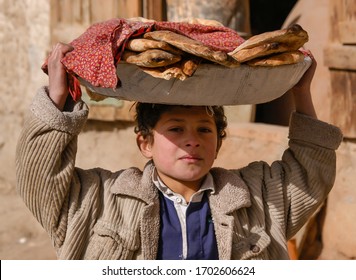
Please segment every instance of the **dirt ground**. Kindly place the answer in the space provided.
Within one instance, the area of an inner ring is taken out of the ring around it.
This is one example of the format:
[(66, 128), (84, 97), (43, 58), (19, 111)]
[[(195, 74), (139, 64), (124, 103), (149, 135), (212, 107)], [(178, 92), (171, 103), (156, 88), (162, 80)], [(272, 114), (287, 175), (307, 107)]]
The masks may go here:
[(53, 250), (46, 232), (42, 228), (36, 221), (32, 215), (25, 206), (15, 190), (10, 186), (0, 186), (0, 218), (1, 222), (0, 231), (0, 259), (5, 260), (23, 260), (30, 259), (34, 260), (45, 259), (57, 259), (54, 250)]

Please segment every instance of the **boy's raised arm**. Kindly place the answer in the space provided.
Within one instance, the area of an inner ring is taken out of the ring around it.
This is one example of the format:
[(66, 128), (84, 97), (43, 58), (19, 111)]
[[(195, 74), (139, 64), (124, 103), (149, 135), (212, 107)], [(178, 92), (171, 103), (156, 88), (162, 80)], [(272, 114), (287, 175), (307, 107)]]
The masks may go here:
[(68, 89), (67, 74), (65, 69), (61, 61), (65, 54), (73, 50), (73, 47), (69, 45), (61, 43), (57, 43), (54, 47), (48, 59), (48, 64), (49, 86), (49, 96), (59, 110), (63, 111), (64, 106), (69, 93)]
[[(58, 43), (48, 59), (49, 87), (42, 87), (33, 100), (17, 144), (16, 157), (17, 190), (27, 206), (41, 224), (50, 234), (56, 246), (60, 245), (65, 235), (68, 222), (67, 218), (69, 194), (78, 190), (71, 189), (72, 182), (75, 177), (75, 162), (77, 146), (77, 138), (87, 119), (88, 109), (83, 102), (77, 102), (70, 111), (63, 111), (69, 93), (68, 91), (67, 74), (60, 60), (73, 47)], [(79, 189), (81, 185), (77, 184)]]
[(317, 63), (313, 56), (309, 52), (309, 55), (312, 60), (312, 64), (300, 80), (291, 90), (293, 94), (295, 105), (296, 112), (307, 115), (314, 118), (318, 118), (317, 117), (314, 106), (312, 101), (311, 90), (311, 84), (317, 65)]

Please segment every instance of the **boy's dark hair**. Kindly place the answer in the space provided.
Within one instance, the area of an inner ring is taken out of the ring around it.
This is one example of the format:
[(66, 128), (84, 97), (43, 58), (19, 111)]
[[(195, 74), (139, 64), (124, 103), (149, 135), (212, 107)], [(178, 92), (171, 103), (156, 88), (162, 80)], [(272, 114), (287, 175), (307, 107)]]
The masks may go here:
[[(194, 106), (177, 105), (155, 104), (148, 103), (144, 103), (136, 102), (136, 114), (135, 118), (136, 124), (135, 129), (135, 133), (140, 133), (145, 138), (152, 135), (152, 129), (153, 129), (163, 113), (169, 111), (173, 106), (192, 107)], [(224, 112), (224, 108), (221, 106), (205, 106), (206, 108), (207, 114), (212, 115), (215, 121), (216, 125), (218, 138), (218, 141), (221, 145), (221, 142), (226, 136), (227, 119)]]

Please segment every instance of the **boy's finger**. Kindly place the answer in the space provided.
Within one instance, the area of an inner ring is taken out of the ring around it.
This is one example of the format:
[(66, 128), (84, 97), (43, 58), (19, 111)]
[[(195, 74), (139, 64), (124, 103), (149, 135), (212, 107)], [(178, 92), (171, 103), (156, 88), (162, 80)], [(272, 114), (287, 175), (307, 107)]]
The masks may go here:
[(61, 43), (56, 43), (58, 44), (54, 45), (50, 54), (50, 57), (53, 54), (57, 54), (57, 53), (63, 56), (68, 52), (72, 51), (74, 49), (72, 45)]

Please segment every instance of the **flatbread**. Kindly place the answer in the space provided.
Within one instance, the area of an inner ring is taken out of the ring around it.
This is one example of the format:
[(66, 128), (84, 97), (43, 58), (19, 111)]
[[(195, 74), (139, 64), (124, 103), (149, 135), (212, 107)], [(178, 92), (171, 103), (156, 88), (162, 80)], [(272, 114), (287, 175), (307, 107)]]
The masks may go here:
[(202, 59), (198, 57), (190, 57), (192, 58), (187, 58), (182, 60), (181, 63), (181, 68), (184, 74), (190, 77), (191, 76), (192, 76), (197, 69)]
[(275, 54), (267, 57), (259, 58), (254, 59), (247, 62), (249, 66), (268, 66), (272, 67), (276, 66), (292, 64), (298, 63), (304, 61), (305, 55), (300, 51), (289, 51), (291, 52), (286, 52), (279, 54)]
[(123, 55), (122, 56), (122, 60), (126, 61), (128, 63), (133, 64), (144, 67), (160, 67), (170, 65), (175, 63), (181, 60), (181, 56), (164, 51), (163, 50), (151, 49), (152, 50), (147, 50), (143, 52), (137, 53), (129, 51), (124, 51)]
[(202, 59), (198, 57), (193, 57), (189, 58), (183, 58), (180, 62), (164, 67), (151, 68), (145, 67), (140, 67), (141, 70), (150, 75), (156, 78), (161, 78), (167, 80), (174, 78), (184, 81), (186, 78), (192, 76), (198, 67), (200, 62)]
[(182, 54), (182, 51), (179, 50), (171, 46), (167, 43), (166, 42), (148, 39), (140, 38), (136, 38), (138, 39), (132, 39), (128, 41), (125, 47), (126, 49), (137, 52), (142, 52), (151, 49), (161, 49), (170, 52), (174, 54)]
[(294, 24), (289, 27), (284, 29), (268, 32), (261, 33), (250, 38), (236, 48), (232, 53), (236, 52), (243, 49), (250, 48), (267, 43), (271, 43), (275, 42), (284, 43), (291, 45), (296, 44), (295, 48), (299, 49), (304, 44), (308, 41), (308, 34), (299, 24)]
[(279, 53), (289, 51), (293, 51), (297, 50), (303, 46), (308, 40), (308, 34), (299, 24), (294, 24), (288, 28), (260, 34), (256, 35), (252, 37), (247, 40), (233, 51), (228, 54), (241, 63), (252, 59), (257, 57), (261, 57), (269, 55), (275, 53)]
[(173, 78), (180, 79), (178, 80), (184, 81), (187, 77), (179, 66), (170, 66), (172, 67), (156, 68), (152, 68), (140, 67), (142, 71), (156, 78), (160, 78), (162, 79), (169, 80)]
[(253, 47), (254, 48), (243, 49), (237, 52), (232, 57), (240, 63), (243, 63), (247, 61), (251, 60), (255, 58), (267, 56), (272, 54), (285, 52), (289, 50), (288, 46), (284, 44), (276, 42), (271, 42), (273, 43), (267, 43)]
[(225, 52), (212, 50), (210, 47), (204, 45), (200, 42), (179, 34), (169, 31), (163, 30), (165, 31), (156, 31), (148, 32), (144, 34), (144, 38), (152, 39), (154, 40), (163, 41), (169, 44), (174, 46), (179, 49), (190, 54), (203, 58), (216, 63), (224, 65), (231, 64), (228, 60), (227, 54)]

